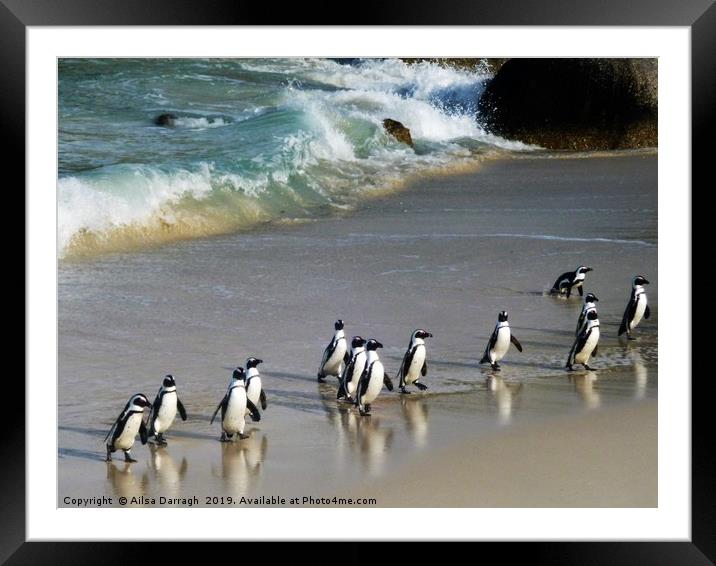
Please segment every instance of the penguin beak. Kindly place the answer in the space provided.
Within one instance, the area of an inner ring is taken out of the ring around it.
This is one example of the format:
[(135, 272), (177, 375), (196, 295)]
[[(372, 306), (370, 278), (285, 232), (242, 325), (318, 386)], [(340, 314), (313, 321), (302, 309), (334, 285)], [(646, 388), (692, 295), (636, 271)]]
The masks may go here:
[(429, 332), (427, 333), (427, 337), (433, 337), (433, 334)]
[(263, 363), (263, 360), (259, 359), (257, 359), (256, 362), (257, 365)]
[(645, 278), (643, 283), (645, 284), (649, 284), (651, 283), (647, 280)]
[(588, 272), (593, 271), (593, 268), (591, 267), (587, 267), (585, 270), (585, 272)]
[(599, 300), (596, 296), (593, 298), (594, 302), (599, 302)]
[(376, 342), (377, 349), (378, 348), (383, 348), (383, 344), (379, 342)]

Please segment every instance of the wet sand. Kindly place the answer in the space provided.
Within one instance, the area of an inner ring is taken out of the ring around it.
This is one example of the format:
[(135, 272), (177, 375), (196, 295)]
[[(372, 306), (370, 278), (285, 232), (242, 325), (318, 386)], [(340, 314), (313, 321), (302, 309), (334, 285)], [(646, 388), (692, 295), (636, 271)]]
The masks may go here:
[[(524, 158), (488, 161), (474, 173), (426, 178), (389, 197), (373, 200), (351, 216), (176, 244), (151, 250), (61, 263), (59, 271), (59, 506), (68, 497), (122, 496), (167, 497), (234, 497), (375, 497), (379, 506), (657, 506), (656, 430), (658, 294), (656, 154), (576, 159)], [(404, 397), (384, 390), (367, 419), (335, 403), (335, 379), (319, 386), (314, 375), (335, 318), (345, 319), (347, 335), (374, 336), (386, 346), (380, 354), (389, 373), (395, 374), (413, 328), (430, 329), (428, 391)], [(190, 419), (174, 424), (167, 449), (135, 445), (136, 464), (104, 463), (102, 438), (131, 393), (142, 391), (153, 399), (164, 373), (173, 373)], [(220, 427), (208, 421), (224, 391), (231, 369), (251, 354), (266, 360), (261, 369), (269, 404), (261, 422), (248, 424), (252, 438), (232, 446), (217, 443)], [(581, 264), (592, 265), (586, 288), (598, 295), (603, 336), (593, 372), (563, 370), (581, 301), (549, 297), (546, 291), (558, 275)], [(652, 317), (638, 328), (638, 342), (622, 343), (615, 336), (629, 292), (631, 276), (639, 271), (648, 277)], [(477, 364), (500, 309), (508, 309), (513, 330), (525, 352), (510, 351), (499, 374)], [(439, 476), (440, 489), (420, 483)], [(472, 469), (481, 482), (469, 481)]]

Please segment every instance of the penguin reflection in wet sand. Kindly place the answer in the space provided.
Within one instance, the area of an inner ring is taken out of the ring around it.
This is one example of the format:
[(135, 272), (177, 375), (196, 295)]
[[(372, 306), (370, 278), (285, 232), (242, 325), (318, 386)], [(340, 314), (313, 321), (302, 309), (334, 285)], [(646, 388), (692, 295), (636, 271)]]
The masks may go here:
[(634, 330), (640, 322), (642, 318), (649, 319), (650, 315), (650, 309), (647, 302), (647, 296), (644, 289), (644, 285), (648, 285), (649, 281), (645, 279), (642, 275), (638, 275), (633, 278), (632, 285), (632, 290), (629, 302), (625, 310), (618, 334), (620, 336), (626, 332), (627, 336), (629, 340), (636, 340), (632, 335), (632, 330)]
[(593, 311), (596, 312), (596, 307), (595, 303), (600, 300), (592, 293), (588, 293), (585, 297), (585, 302), (579, 317), (575, 333), (577, 337), (584, 328), (586, 326), (588, 313)]
[[(256, 406), (260, 405), (262, 410), (265, 410), (267, 406), (266, 396), (262, 386), (261, 378), (259, 374), (258, 367), (259, 364), (263, 363), (263, 360), (251, 357), (246, 360), (246, 389), (248, 399)], [(250, 410), (247, 407), (247, 414), (250, 414)]]
[(211, 425), (220, 409), (221, 411), (222, 427), (221, 442), (235, 441), (234, 435), (237, 434), (240, 439), (248, 438), (248, 435), (244, 435), (245, 419), (246, 410), (249, 410), (253, 421), (257, 422), (260, 421), (260, 413), (254, 404), (248, 398), (246, 393), (245, 374), (243, 367), (238, 367), (233, 371), (232, 380), (225, 395), (212, 416), (210, 423)]
[(405, 389), (406, 385), (415, 384), (422, 392), (428, 388), (425, 384), (420, 383), (419, 379), (427, 374), (427, 354), (424, 339), (434, 336), (429, 332), (422, 329), (417, 329), (412, 333), (410, 342), (401, 364), (398, 374), (400, 392), (403, 394), (411, 393)]
[(374, 339), (370, 339), (366, 344), (367, 355), (366, 366), (362, 374), (354, 403), (359, 409), (361, 416), (366, 416), (370, 415), (371, 404), (378, 396), (384, 385), (391, 391), (393, 390), (393, 384), (389, 377), (385, 374), (384, 367), (377, 354), (377, 349), (384, 346)]
[(344, 332), (344, 321), (339, 319), (334, 323), (335, 332), (334, 336), (330, 343), (325, 348), (317, 376), (319, 382), (324, 382), (327, 375), (332, 375), (340, 378), (342, 371), (343, 362), (348, 363), (349, 359), (349, 355), (347, 351), (347, 344)]
[(366, 364), (367, 354), (365, 348), (366, 340), (360, 336), (354, 336), (351, 345), (351, 357), (342, 374), (339, 389), (337, 395), (337, 400), (344, 400), (348, 399), (352, 400), (357, 389), (361, 377)]
[[(152, 406), (146, 396), (142, 394), (135, 394), (129, 399), (122, 412), (111, 427), (104, 440), (106, 442), (106, 462), (112, 461), (111, 453), (121, 449), (124, 453), (126, 462), (137, 462), (133, 458), (132, 460), (130, 451), (135, 441), (138, 432), (142, 444), (146, 444), (148, 437), (148, 433), (143, 419), (144, 413), (144, 409)], [(111, 437), (110, 442), (106, 440)]]
[(567, 272), (559, 276), (556, 280), (551, 290), (551, 293), (564, 294), (566, 293), (566, 298), (569, 298), (573, 289), (576, 287), (581, 297), (584, 293), (583, 286), (586, 274), (594, 269), (587, 266), (580, 266), (573, 272)]
[(500, 366), (497, 362), (501, 360), (506, 354), (509, 348), (510, 343), (514, 344), (520, 353), (523, 351), (521, 344), (512, 333), (508, 321), (508, 316), (507, 311), (503, 310), (498, 314), (498, 321), (494, 329), (481, 360), (479, 364), (490, 363), (493, 370), (499, 371)]
[(577, 337), (570, 351), (566, 366), (569, 371), (573, 371), (573, 364), (582, 364), (587, 370), (591, 370), (588, 364), (589, 358), (598, 354), (598, 343), (600, 336), (599, 322), (596, 310), (588, 313), (587, 318), (587, 324)]
[(163, 383), (158, 392), (153, 404), (148, 422), (149, 424), (149, 434), (154, 436), (157, 444), (165, 447), (167, 443), (163, 435), (171, 426), (176, 416), (177, 411), (184, 422), (187, 418), (186, 410), (178, 398), (175, 380), (171, 374), (167, 374), (164, 378)]

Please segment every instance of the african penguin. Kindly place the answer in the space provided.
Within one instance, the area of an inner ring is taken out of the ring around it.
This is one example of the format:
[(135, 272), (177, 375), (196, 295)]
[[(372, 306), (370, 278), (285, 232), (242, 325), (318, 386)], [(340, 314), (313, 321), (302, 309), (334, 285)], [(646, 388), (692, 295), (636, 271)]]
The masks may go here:
[(347, 349), (347, 345), (344, 332), (344, 324), (343, 320), (337, 320), (334, 325), (335, 331), (334, 337), (324, 350), (323, 356), (320, 364), (317, 376), (319, 382), (324, 382), (327, 375), (332, 375), (337, 377), (341, 376), (343, 363), (349, 361)]
[(503, 358), (509, 349), (510, 341), (521, 353), (523, 350), (521, 344), (512, 333), (508, 321), (508, 316), (507, 311), (503, 310), (498, 314), (498, 321), (495, 327), (487, 345), (483, 356), (479, 363), (490, 363), (493, 370), (499, 371), (500, 366), (497, 362)]
[(564, 273), (557, 278), (551, 290), (551, 293), (564, 294), (566, 293), (566, 298), (570, 297), (572, 290), (576, 287), (578, 290), (581, 297), (584, 294), (583, 285), (586, 273), (593, 270), (593, 268), (585, 266), (580, 266), (573, 272), (568, 272)]
[(249, 437), (243, 434), (245, 423), (245, 415), (248, 407), (253, 421), (260, 422), (260, 414), (257, 408), (247, 397), (245, 379), (245, 373), (243, 367), (238, 367), (233, 371), (232, 380), (225, 395), (212, 416), (210, 423), (211, 425), (220, 409), (221, 410), (222, 426), (221, 442), (225, 442), (232, 441), (234, 434), (237, 434), (241, 440)]
[[(251, 357), (246, 360), (246, 389), (248, 399), (256, 406), (260, 405), (262, 410), (265, 410), (267, 406), (266, 396), (262, 386), (261, 378), (259, 374), (258, 367), (259, 364), (263, 363), (263, 360)], [(246, 413), (249, 413), (248, 408)]]
[(351, 357), (342, 374), (339, 389), (337, 395), (337, 399), (341, 400), (346, 399), (352, 400), (357, 388), (362, 374), (366, 364), (367, 354), (365, 348), (366, 340), (360, 336), (354, 336), (351, 343)]
[(411, 393), (405, 389), (406, 385), (414, 384), (422, 391), (426, 390), (427, 386), (418, 381), (427, 374), (427, 355), (424, 339), (434, 336), (429, 332), (422, 329), (418, 329), (413, 332), (406, 352), (403, 358), (398, 374), (400, 392), (403, 394)]
[(149, 425), (149, 435), (153, 435), (158, 445), (163, 446), (168, 445), (163, 435), (171, 426), (176, 416), (177, 409), (182, 420), (186, 422), (187, 416), (184, 406), (178, 398), (175, 380), (171, 374), (167, 374), (164, 378), (162, 384), (154, 401), (148, 421)]
[(586, 325), (587, 321), (587, 316), (589, 312), (597, 310), (595, 303), (600, 300), (592, 293), (588, 293), (585, 297), (585, 301), (582, 310), (578, 319), (577, 328), (576, 326), (575, 336), (578, 336), (579, 334)]
[(632, 335), (632, 330), (636, 328), (642, 318), (649, 319), (650, 315), (650, 310), (647, 300), (647, 296), (644, 289), (644, 285), (648, 285), (649, 281), (645, 279), (642, 275), (638, 275), (633, 278), (631, 296), (628, 304), (625, 310), (618, 333), (618, 337), (626, 332), (627, 336), (629, 340), (636, 340)]
[(587, 316), (587, 323), (585, 327), (576, 338), (570, 351), (566, 366), (568, 370), (573, 371), (573, 364), (582, 364), (587, 370), (591, 370), (588, 364), (589, 358), (598, 354), (598, 342), (600, 337), (599, 322), (596, 311), (590, 311)]
[(365, 416), (370, 415), (371, 404), (377, 397), (384, 385), (391, 391), (393, 390), (393, 385), (391, 380), (385, 373), (383, 365), (377, 353), (377, 349), (384, 346), (374, 339), (370, 339), (366, 344), (367, 355), (366, 366), (361, 376), (359, 384), (359, 388), (356, 393), (354, 403), (359, 409), (361, 416)]
[[(115, 421), (105, 437), (104, 442), (106, 442), (106, 462), (112, 461), (111, 454), (117, 450), (121, 450), (125, 453), (125, 462), (137, 462), (131, 457), (130, 450), (134, 444), (137, 433), (139, 433), (142, 444), (146, 444), (148, 437), (148, 433), (143, 419), (144, 413), (144, 409), (152, 405), (144, 394), (135, 394), (129, 400), (121, 413)], [(106, 440), (111, 437), (110, 442)]]

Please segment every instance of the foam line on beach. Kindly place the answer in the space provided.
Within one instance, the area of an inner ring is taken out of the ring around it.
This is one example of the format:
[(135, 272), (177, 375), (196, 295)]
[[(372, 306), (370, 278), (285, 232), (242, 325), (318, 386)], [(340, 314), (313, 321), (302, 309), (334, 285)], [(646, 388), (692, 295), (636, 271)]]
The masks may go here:
[(518, 234), (497, 233), (493, 234), (487, 234), (483, 237), (502, 237), (519, 238), (543, 240), (562, 241), (587, 242), (596, 242), (620, 244), (629, 244), (640, 245), (650, 247), (655, 247), (656, 243), (651, 243), (640, 240), (612, 239), (610, 238), (592, 238), (564, 237), (558, 236), (537, 234), (533, 235), (525, 234)]

